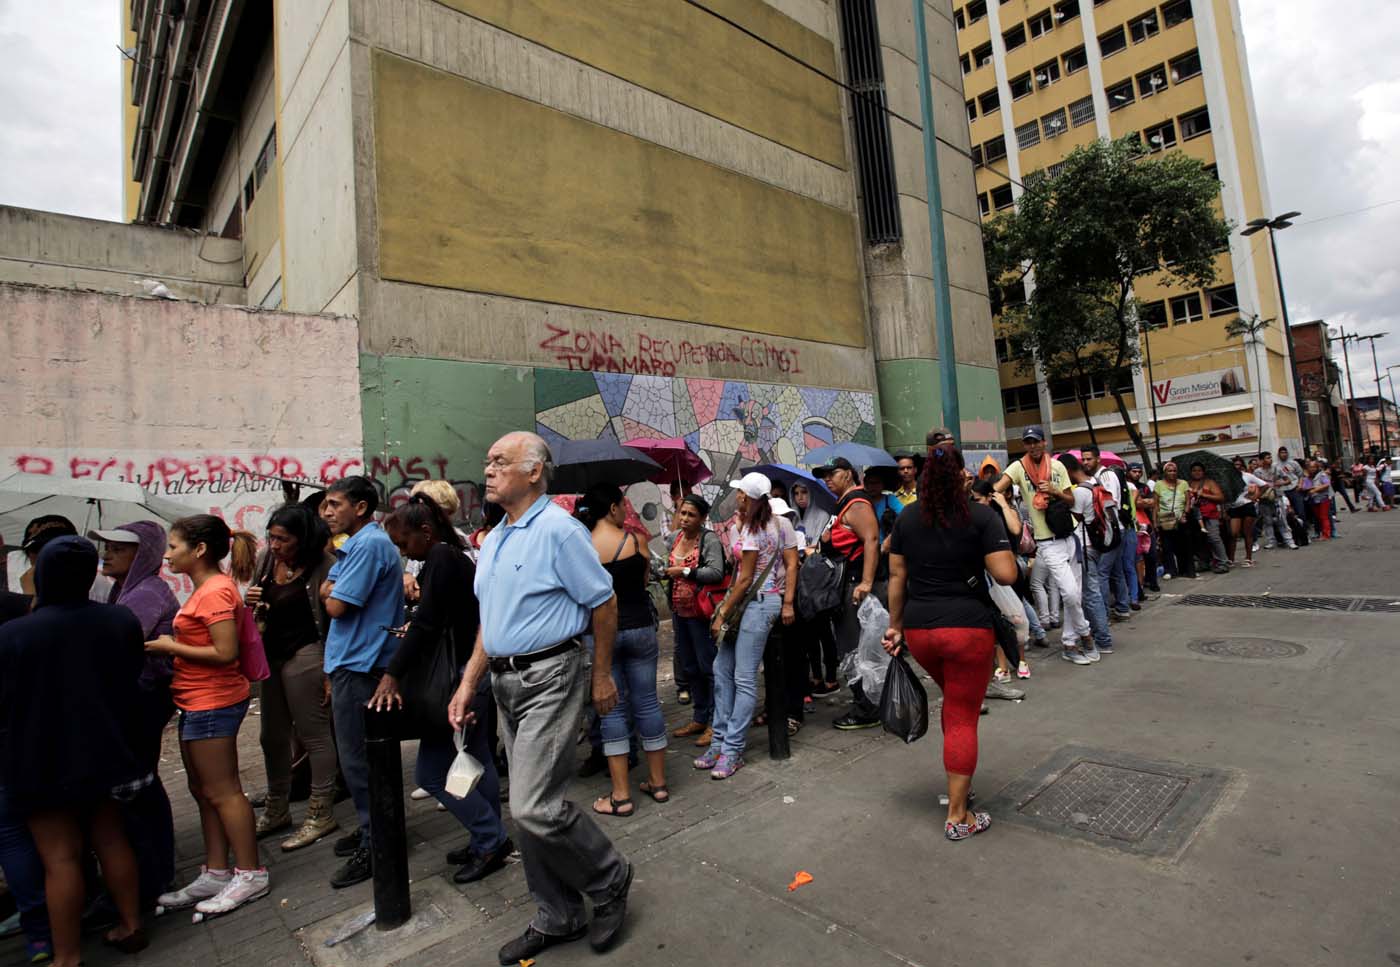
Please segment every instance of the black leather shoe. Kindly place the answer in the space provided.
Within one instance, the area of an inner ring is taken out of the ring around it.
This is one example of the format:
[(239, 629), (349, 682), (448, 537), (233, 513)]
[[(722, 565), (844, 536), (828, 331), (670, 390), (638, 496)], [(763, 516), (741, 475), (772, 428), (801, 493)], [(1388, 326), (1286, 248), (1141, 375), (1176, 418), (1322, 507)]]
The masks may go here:
[(594, 908), (592, 920), (589, 929), (589, 943), (596, 952), (603, 952), (611, 945), (619, 932), (625, 918), (628, 895), (633, 878), (634, 868), (629, 862), (627, 874), (623, 884), (610, 900)]
[(484, 855), (470, 854), (453, 876), (454, 883), (463, 884), (478, 881), (503, 868), (509, 855), (515, 850), (513, 844), (508, 838), (497, 850)]
[(347, 861), (331, 878), (330, 885), (335, 889), (342, 889), (366, 881), (372, 877), (372, 861), (370, 851), (366, 849), (356, 849)]
[(499, 951), (498, 960), (503, 967), (508, 967), (530, 959), (550, 946), (575, 941), (582, 938), (588, 931), (588, 927), (582, 927), (572, 933), (563, 935), (553, 935), (541, 933), (530, 924), (520, 937), (504, 945)]
[(360, 848), (361, 842), (360, 831), (357, 829), (335, 840), (333, 851), (335, 856), (342, 858), (347, 858), (351, 856)]
[(444, 858), (449, 865), (455, 865), (459, 866), (470, 862), (473, 856), (469, 843), (468, 845), (449, 851)]
[(850, 731), (877, 727), (881, 725), (879, 718), (863, 718), (852, 712), (833, 721), (833, 727), (839, 730)]

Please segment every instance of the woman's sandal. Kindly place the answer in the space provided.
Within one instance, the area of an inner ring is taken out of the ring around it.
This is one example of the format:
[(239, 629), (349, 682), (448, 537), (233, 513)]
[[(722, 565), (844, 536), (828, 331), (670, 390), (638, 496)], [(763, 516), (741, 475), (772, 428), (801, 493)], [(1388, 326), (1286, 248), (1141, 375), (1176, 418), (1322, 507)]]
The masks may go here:
[(635, 812), (635, 806), (630, 798), (616, 799), (610, 795), (606, 797), (608, 808), (600, 808), (601, 797), (593, 804), (593, 811), (598, 814), (624, 818), (631, 817)]
[(787, 718), (787, 733), (789, 737), (794, 736), (802, 729), (803, 722), (793, 718)]
[(657, 803), (665, 803), (669, 801), (670, 797), (668, 785), (664, 784), (654, 786), (649, 781), (642, 781), (638, 787), (641, 792), (649, 796)]

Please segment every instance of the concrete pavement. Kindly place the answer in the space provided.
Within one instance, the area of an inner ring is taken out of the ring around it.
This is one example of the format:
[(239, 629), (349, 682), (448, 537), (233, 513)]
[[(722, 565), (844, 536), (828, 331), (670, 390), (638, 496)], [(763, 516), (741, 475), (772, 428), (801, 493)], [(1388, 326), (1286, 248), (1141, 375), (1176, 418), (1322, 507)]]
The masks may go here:
[[(828, 700), (794, 741), (789, 762), (770, 762), (759, 730), (751, 738), (750, 765), (729, 782), (713, 782), (688, 767), (693, 748), (677, 741), (667, 758), (674, 799), (664, 806), (640, 797), (633, 819), (604, 819), (604, 826), (638, 867), (625, 942), (607, 960), (616, 963), (1192, 965), (1400, 964), (1394, 862), (1400, 842), (1399, 673), (1393, 660), (1400, 610), (1278, 610), (1183, 603), (1186, 595), (1227, 595), (1229, 603), (1265, 604), (1278, 595), (1368, 596), (1367, 609), (1400, 602), (1400, 579), (1393, 568), (1400, 516), (1343, 515), (1345, 537), (1297, 551), (1259, 554), (1260, 567), (1164, 585), (1167, 594), (1115, 630), (1117, 653), (1086, 669), (1060, 661), (1056, 654), (1035, 662), (1026, 702), (995, 702), (981, 722), (981, 764), (974, 784), (994, 813), (990, 832), (960, 844), (943, 840), (938, 731), (908, 747), (874, 730), (847, 734), (829, 728), (843, 708)], [(369, 901), (368, 885), (334, 893), (324, 884), (335, 863), (326, 845), (285, 856), (263, 847), (273, 874), (273, 895), (234, 915), (192, 926), (184, 914), (154, 922), (152, 948), (134, 959), (93, 947), (86, 963), (136, 965), (308, 964), (332, 962), (316, 940)], [(1105, 764), (1099, 773), (1128, 782), (1173, 782), (1175, 774), (1209, 775), (1219, 781), (1204, 816), (1178, 817), (1183, 797), (1154, 826), (1180, 840), (1166, 853), (1143, 855), (1135, 842), (1083, 831), (1127, 802), (1151, 804), (1133, 788), (1089, 789), (1084, 812), (1076, 812), (1062, 834), (1024, 819), (1049, 803), (1049, 792), (1029, 804), (997, 797), (1037, 785), (1036, 773), (1059, 754)], [(438, 942), (417, 950), (405, 940), (377, 948), (403, 964), (494, 963), (496, 948), (523, 928), (531, 908), (518, 863), (481, 884), (433, 891), (450, 924)], [(411, 868), (417, 886), (448, 875), (441, 853), (464, 842), (452, 819), (429, 804), (410, 803)], [(176, 765), (165, 776), (177, 808), (183, 870), (197, 863), (198, 825)], [(603, 962), (583, 943), (547, 950), (538, 967)], [(255, 727), (242, 737), (248, 789), (261, 786)], [(578, 781), (583, 804), (605, 789), (601, 780)], [(685, 712), (663, 684), (664, 708), (678, 722)], [(787, 886), (799, 869), (814, 881), (789, 893)], [(18, 956), (12, 940), (0, 946), (0, 963)]]

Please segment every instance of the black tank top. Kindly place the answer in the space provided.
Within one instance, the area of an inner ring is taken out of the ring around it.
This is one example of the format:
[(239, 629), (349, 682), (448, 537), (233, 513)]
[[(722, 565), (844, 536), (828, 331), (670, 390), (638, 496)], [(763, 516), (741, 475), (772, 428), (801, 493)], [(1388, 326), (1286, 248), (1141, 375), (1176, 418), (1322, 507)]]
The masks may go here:
[(612, 578), (618, 601), (619, 617), (619, 631), (652, 626), (651, 604), (645, 581), (648, 568), (648, 558), (643, 552), (604, 564)]

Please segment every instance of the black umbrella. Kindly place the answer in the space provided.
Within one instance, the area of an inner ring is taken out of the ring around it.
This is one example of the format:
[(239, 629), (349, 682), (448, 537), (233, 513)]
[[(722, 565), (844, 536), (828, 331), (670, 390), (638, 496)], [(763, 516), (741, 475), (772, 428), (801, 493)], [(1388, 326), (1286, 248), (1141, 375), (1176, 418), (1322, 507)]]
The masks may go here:
[(1245, 488), (1243, 479), (1230, 460), (1208, 450), (1195, 450), (1173, 457), (1173, 462), (1178, 464), (1180, 478), (1189, 480), (1189, 469), (1191, 465), (1198, 462), (1203, 465), (1206, 476), (1216, 482), (1223, 492), (1227, 506), (1239, 497)]
[(644, 481), (658, 474), (663, 469), (657, 462), (636, 450), (624, 446), (612, 440), (596, 439), (592, 440), (567, 440), (552, 448), (556, 473), (548, 491), (553, 494), (579, 494), (598, 484), (612, 484), (620, 487)]

